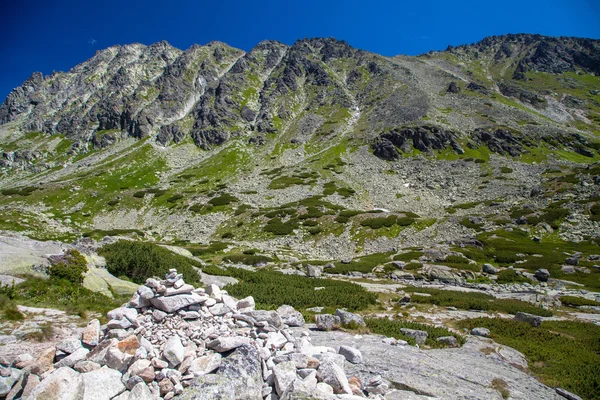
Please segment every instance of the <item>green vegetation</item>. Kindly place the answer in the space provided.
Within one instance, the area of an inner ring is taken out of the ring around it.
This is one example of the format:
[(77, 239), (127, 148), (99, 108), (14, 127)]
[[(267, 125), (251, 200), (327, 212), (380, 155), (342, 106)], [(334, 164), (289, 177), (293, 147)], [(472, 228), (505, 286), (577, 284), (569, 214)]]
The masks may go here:
[(409, 262), (413, 260), (416, 260), (423, 255), (423, 252), (421, 251), (412, 250), (407, 252), (395, 255), (393, 258), (394, 261), (400, 261)]
[[(584, 241), (578, 243), (566, 242), (554, 235), (548, 236), (539, 242), (533, 241), (528, 232), (519, 229), (515, 229), (511, 231), (501, 230), (480, 233), (476, 238), (482, 243), (483, 248), (472, 247), (458, 248), (452, 249), (462, 253), (467, 257), (480, 263), (494, 263), (501, 267), (509, 266), (519, 261), (518, 267), (533, 273), (539, 268), (547, 268), (553, 278), (564, 279), (583, 284), (589, 289), (594, 290), (600, 289), (600, 269), (590, 268), (588, 274), (578, 270), (570, 275), (560, 270), (565, 261), (565, 253), (581, 252), (583, 256), (598, 253), (598, 242)], [(503, 272), (501, 282), (508, 282), (515, 279), (520, 279), (510, 272)], [(582, 260), (581, 265), (591, 267), (593, 264)]]
[(273, 218), (268, 221), (263, 230), (266, 232), (270, 232), (276, 235), (288, 235), (294, 232), (292, 231), (298, 228), (298, 222), (295, 220), (291, 220), (284, 222), (279, 218)]
[(374, 268), (380, 265), (390, 262), (390, 258), (393, 253), (390, 252), (386, 253), (376, 253), (364, 256), (353, 260), (348, 264), (346, 264), (339, 262), (334, 263), (335, 267), (329, 270), (330, 273), (339, 274), (345, 274), (349, 272), (356, 271), (364, 273), (371, 273)]
[[(85, 318), (88, 312), (96, 312), (104, 315), (110, 310), (118, 307), (128, 300), (129, 296), (118, 296), (111, 298), (87, 289), (78, 284), (65, 279), (53, 278), (49, 279), (27, 276), (25, 281), (13, 287), (4, 287), (0, 289), (0, 308), (4, 308), (4, 312), (6, 317), (6, 307), (17, 309), (9, 303), (16, 303), (36, 307), (45, 307), (61, 309)], [(9, 317), (15, 318), (15, 314), (9, 314)]]
[(513, 172), (513, 169), (509, 167), (503, 166), (501, 167), (500, 168), (500, 172), (504, 174), (508, 174)]
[(500, 271), (497, 275), (497, 284), (522, 283), (532, 283), (532, 281), (524, 276), (519, 274), (515, 270), (511, 269), (507, 269)]
[(378, 229), (384, 227), (391, 227), (394, 225), (404, 226), (408, 226), (415, 222), (414, 218), (404, 217), (399, 217), (395, 215), (391, 215), (387, 217), (378, 217), (365, 219), (360, 222), (360, 226), (367, 226), (373, 229)]
[(0, 192), (2, 195), (7, 196), (17, 195), (22, 196), (29, 196), (35, 191), (39, 189), (40, 188), (34, 187), (23, 187), (21, 188), (5, 189)]
[(83, 283), (85, 273), (88, 269), (85, 257), (78, 251), (74, 249), (69, 249), (64, 255), (55, 257), (50, 259), (50, 265), (48, 269), (48, 272), (51, 278), (58, 279), (64, 279), (74, 284), (79, 285)]
[(237, 198), (226, 193), (225, 193), (213, 198), (207, 202), (214, 206), (219, 206), (228, 205), (232, 203), (232, 202), (236, 202), (239, 201)]
[(600, 399), (600, 375), (596, 372), (600, 363), (600, 327), (590, 323), (567, 321), (544, 321), (540, 327), (531, 327), (528, 323), (498, 318), (479, 318), (460, 321), (459, 325), (469, 330), (475, 327), (484, 327), (490, 329), (492, 339), (501, 344), (512, 347), (523, 353), (528, 359), (530, 370), (541, 379), (543, 383), (551, 387), (562, 387), (586, 399), (595, 400)]
[(560, 300), (564, 305), (571, 307), (590, 306), (596, 306), (600, 307), (600, 302), (589, 299), (583, 298), (584, 297), (570, 296), (562, 296), (561, 295)]
[(431, 296), (420, 296), (414, 293), (411, 297), (411, 302), (423, 304), (433, 304), (439, 306), (450, 306), (467, 310), (476, 310), (498, 312), (503, 312), (515, 315), (518, 311), (546, 317), (554, 315), (549, 311), (518, 300), (508, 299), (497, 299), (490, 295), (477, 292), (464, 292), (426, 288), (408, 287), (404, 289), (407, 292), (415, 292), (429, 294)]
[(115, 243), (106, 245), (99, 249), (99, 254), (106, 258), (108, 271), (115, 276), (126, 276), (136, 283), (143, 284), (147, 278), (154, 277), (158, 277), (162, 279), (167, 272), (172, 268), (177, 268), (178, 272), (183, 274), (186, 282), (196, 285), (200, 284), (198, 273), (196, 268), (201, 266), (201, 264), (191, 259), (174, 253), (165, 248), (155, 244), (121, 240)]
[[(5, 287), (0, 288), (0, 314), (3, 320), (12, 321), (20, 321), (24, 319), (24, 315), (19, 311), (17, 305), (13, 300), (15, 293), (14, 286), (10, 287), (5, 286)], [(11, 292), (11, 295), (6, 295)]]
[(415, 340), (401, 333), (400, 329), (405, 328), (425, 331), (429, 334), (424, 345), (434, 348), (439, 348), (446, 347), (446, 345), (436, 340), (437, 338), (447, 336), (454, 336), (460, 345), (464, 344), (465, 341), (463, 337), (443, 328), (434, 327), (429, 325), (413, 322), (398, 320), (392, 320), (381, 318), (366, 318), (365, 322), (368, 328), (374, 333), (407, 341), (411, 345), (415, 345)]
[(223, 257), (223, 260), (228, 261), (232, 263), (239, 263), (247, 265), (252, 265), (254, 266), (263, 263), (274, 261), (271, 257), (261, 255), (257, 255), (253, 254), (229, 254)]
[[(204, 272), (215, 275), (231, 276), (240, 280), (237, 284), (225, 286), (228, 293), (237, 298), (241, 298), (252, 295), (257, 303), (257, 309), (275, 309), (284, 304), (292, 305), (296, 308), (306, 308), (320, 306), (331, 308), (346, 308), (353, 311), (363, 309), (376, 303), (376, 296), (358, 285), (351, 283), (334, 280), (309, 278), (295, 275), (286, 275), (279, 272), (264, 270), (253, 272), (237, 268), (230, 268), (223, 270), (216, 267), (204, 268)], [(325, 289), (315, 290), (318, 286)]]

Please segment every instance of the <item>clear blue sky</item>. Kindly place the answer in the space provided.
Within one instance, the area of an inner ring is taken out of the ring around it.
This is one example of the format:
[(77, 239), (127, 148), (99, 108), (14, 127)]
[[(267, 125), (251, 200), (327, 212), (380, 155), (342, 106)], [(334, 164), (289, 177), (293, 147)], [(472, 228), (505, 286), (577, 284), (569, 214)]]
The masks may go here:
[(65, 71), (94, 55), (95, 51), (112, 45), (139, 42), (147, 45), (164, 39), (179, 48), (186, 49), (195, 43), (204, 44), (212, 40), (218, 40), (247, 51), (263, 39), (272, 39), (291, 44), (297, 39), (308, 37), (332, 37), (345, 40), (355, 47), (386, 55), (407, 54), (411, 55), (443, 49), (447, 46), (476, 42), (487, 36), (511, 33), (536, 33), (553, 36), (571, 36), (600, 38), (600, 0), (541, 0), (451, 1), (429, 0), (404, 1), (398, 0), (293, 1), (161, 0), (109, 0), (99, 1), (77, 0), (8, 0), (3, 4), (0, 19), (0, 102), (35, 71), (40, 71), (46, 75), (54, 71)]

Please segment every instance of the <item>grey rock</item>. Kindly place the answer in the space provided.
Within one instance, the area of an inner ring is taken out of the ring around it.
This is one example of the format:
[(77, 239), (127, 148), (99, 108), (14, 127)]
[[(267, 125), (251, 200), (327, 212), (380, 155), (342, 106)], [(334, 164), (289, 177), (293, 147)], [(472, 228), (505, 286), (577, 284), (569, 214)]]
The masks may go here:
[(216, 351), (220, 353), (229, 351), (245, 345), (249, 345), (250, 339), (246, 337), (236, 336), (232, 336), (230, 337), (219, 337), (210, 342), (206, 344), (207, 347)]
[(321, 363), (318, 370), (317, 375), (318, 380), (327, 384), (331, 386), (336, 394), (352, 394), (352, 391), (348, 383), (348, 380), (344, 371), (344, 369), (337, 364), (331, 361), (326, 361)]
[(521, 312), (517, 312), (515, 315), (514, 320), (527, 323), (534, 327), (539, 327), (542, 323), (542, 318), (539, 316), (527, 313)]
[(566, 257), (565, 263), (568, 265), (577, 266), (579, 263), (579, 258), (577, 257), (568, 257), (567, 259)]
[(458, 344), (457, 339), (453, 336), (442, 336), (444, 337), (439, 337), (435, 340), (442, 343), (448, 346), (452, 347), (456, 347)]
[(276, 392), (280, 396), (286, 391), (296, 378), (296, 368), (295, 363), (291, 361), (288, 361), (277, 364), (273, 369), (274, 380)]
[(140, 382), (134, 386), (130, 393), (129, 392), (128, 400), (155, 400), (155, 396), (153, 396), (149, 388), (144, 382)]
[(101, 368), (101, 365), (92, 361), (83, 360), (76, 363), (73, 368), (76, 371), (81, 373), (90, 372), (97, 369)]
[(173, 335), (165, 344), (163, 352), (163, 356), (170, 364), (174, 366), (178, 366), (184, 360), (185, 354), (185, 350), (180, 337), (177, 335)]
[(10, 368), (8, 376), (0, 376), (0, 397), (5, 396), (10, 392), (12, 388), (19, 380), (23, 374), (21, 370), (14, 368)]
[(343, 345), (339, 347), (338, 353), (344, 356), (347, 361), (354, 364), (357, 364), (362, 362), (362, 353), (357, 349), (353, 347)]
[(486, 264), (483, 264), (482, 271), (489, 274), (496, 274), (499, 272), (497, 268), (488, 263), (484, 263)]
[(315, 317), (316, 328), (319, 330), (329, 331), (340, 325), (340, 320), (338, 316), (337, 318), (330, 314), (316, 314)]
[(79, 362), (85, 360), (89, 350), (84, 348), (80, 348), (75, 351), (66, 357), (55, 363), (53, 367), (57, 369), (63, 367), (73, 367)]
[(321, 275), (321, 269), (315, 266), (308, 264), (306, 266), (306, 275), (309, 277), (319, 278)]
[(341, 309), (336, 309), (335, 316), (339, 318), (342, 326), (349, 326), (353, 325), (365, 327), (366, 325), (363, 319), (360, 315), (349, 312)]
[(232, 311), (228, 306), (223, 303), (218, 303), (208, 308), (208, 310), (211, 314), (215, 316), (219, 316), (224, 315), (228, 313), (231, 313)]
[(95, 319), (90, 321), (87, 326), (82, 333), (81, 341), (84, 346), (91, 347), (97, 346), (99, 342), (100, 332), (100, 324), (99, 320)]
[(569, 400), (583, 400), (582, 398), (564, 389), (560, 388), (556, 388), (555, 390), (557, 394)]
[(539, 269), (535, 272), (534, 277), (541, 282), (547, 282), (550, 276), (550, 274), (548, 270), (546, 269)]
[(480, 327), (476, 327), (472, 329), (470, 333), (475, 336), (488, 337), (490, 334), (490, 330), (486, 328)]
[(305, 322), (303, 315), (299, 311), (295, 310), (292, 306), (286, 305), (281, 305), (277, 310), (277, 312), (280, 316), (284, 324), (285, 324), (291, 327), (299, 327), (304, 326)]
[(59, 342), (56, 346), (57, 350), (59, 350), (65, 353), (70, 354), (83, 347), (82, 346), (81, 341), (77, 338), (67, 338)]
[(188, 373), (190, 373), (196, 376), (200, 376), (208, 374), (214, 371), (220, 367), (222, 360), (222, 356), (218, 353), (211, 353), (204, 356), (194, 359), (188, 369)]
[(84, 384), (85, 389), (84, 393), (83, 400), (109, 400), (125, 391), (125, 386), (121, 381), (121, 373), (116, 370), (105, 367), (89, 372), (81, 374)]
[(168, 313), (172, 313), (181, 309), (188, 306), (195, 304), (202, 304), (206, 299), (206, 297), (201, 296), (196, 293), (189, 294), (185, 294), (177, 295), (166, 297), (156, 297), (150, 300), (153, 306), (162, 311)]
[(244, 314), (251, 317), (257, 321), (265, 321), (270, 325), (278, 329), (283, 328), (283, 322), (279, 314), (275, 311), (254, 310), (254, 311), (245, 312)]
[(233, 399), (242, 400), (253, 400), (262, 399), (262, 389), (263, 383), (260, 358), (255, 347), (249, 345), (245, 345), (238, 348), (230, 355), (222, 360), (222, 364), (219, 368), (216, 373), (198, 377), (191, 381), (189, 386), (181, 396), (181, 400), (229, 400)]
[(45, 400), (49, 399), (72, 400), (80, 400), (84, 398), (85, 392), (84, 380), (81, 374), (68, 367), (63, 367), (53, 371), (34, 388), (27, 400)]
[(424, 344), (428, 337), (428, 332), (424, 331), (405, 328), (401, 328), (400, 330), (402, 334), (403, 334), (414, 339), (415, 340), (417, 344)]
[(168, 314), (160, 310), (156, 309), (152, 312), (152, 315), (153, 319), (157, 322), (161, 322)]

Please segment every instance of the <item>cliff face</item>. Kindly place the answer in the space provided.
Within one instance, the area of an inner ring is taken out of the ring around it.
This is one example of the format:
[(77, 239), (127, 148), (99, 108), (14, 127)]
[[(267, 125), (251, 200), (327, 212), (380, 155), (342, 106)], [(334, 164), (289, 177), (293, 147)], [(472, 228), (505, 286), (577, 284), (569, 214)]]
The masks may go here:
[[(430, 86), (439, 84), (440, 68), (431, 69), (427, 59), (442, 60), (454, 67), (466, 67), (468, 89), (486, 96), (498, 92), (544, 109), (543, 90), (553, 90), (549, 87), (526, 91), (527, 73), (563, 74), (569, 72), (600, 74), (600, 42), (596, 40), (572, 38), (553, 38), (536, 35), (508, 35), (487, 38), (476, 44), (461, 46), (418, 58), (387, 58), (353, 48), (344, 42), (331, 39), (301, 39), (291, 46), (264, 40), (248, 53), (216, 42), (182, 51), (162, 42), (149, 46), (138, 44), (110, 47), (69, 71), (45, 77), (37, 73), (12, 92), (0, 108), (0, 123), (16, 122), (22, 131), (64, 135), (78, 142), (107, 146), (116, 140), (115, 136), (102, 137), (102, 132), (116, 130), (137, 138), (151, 136), (163, 145), (180, 142), (189, 136), (203, 149), (223, 143), (233, 136), (279, 134), (291, 127), (302, 134), (305, 129), (324, 135), (339, 134), (349, 124), (363, 114), (363, 131), (367, 134), (417, 121), (439, 106)], [(585, 109), (576, 101), (572, 108)], [(452, 81), (452, 73), (445, 78)]]

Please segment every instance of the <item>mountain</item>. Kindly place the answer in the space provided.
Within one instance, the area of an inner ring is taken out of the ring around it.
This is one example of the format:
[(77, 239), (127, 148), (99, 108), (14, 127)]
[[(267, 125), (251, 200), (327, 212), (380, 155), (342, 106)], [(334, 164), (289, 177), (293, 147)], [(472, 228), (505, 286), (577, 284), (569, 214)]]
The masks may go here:
[[(253, 247), (298, 256), (326, 259), (350, 257), (405, 247), (457, 242), (530, 214), (532, 232), (539, 236), (555, 221), (544, 217), (549, 203), (562, 202), (569, 221), (557, 231), (564, 241), (598, 239), (597, 202), (600, 149), (600, 40), (520, 34), (489, 37), (477, 43), (416, 56), (385, 57), (357, 49), (335, 39), (302, 39), (290, 46), (266, 40), (247, 53), (216, 41), (182, 51), (162, 42), (147, 46), (136, 44), (110, 47), (69, 71), (45, 76), (37, 72), (11, 93), (0, 107), (0, 164), (1, 168), (0, 229), (20, 231), (36, 238), (70, 240), (82, 235), (129, 234), (159, 241)], [(526, 205), (532, 213), (518, 215)]]

